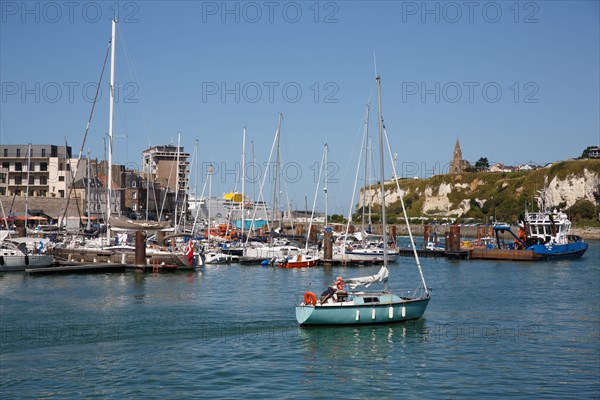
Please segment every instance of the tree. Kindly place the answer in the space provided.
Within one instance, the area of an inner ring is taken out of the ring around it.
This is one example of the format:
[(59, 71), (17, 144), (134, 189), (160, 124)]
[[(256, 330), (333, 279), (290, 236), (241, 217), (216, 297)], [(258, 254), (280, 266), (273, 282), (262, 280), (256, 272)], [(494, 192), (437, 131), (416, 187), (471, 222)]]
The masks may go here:
[(588, 147), (584, 149), (580, 158), (589, 158), (589, 151), (592, 149), (598, 147), (596, 146), (588, 146)]
[(333, 214), (329, 216), (329, 222), (334, 223), (345, 223), (346, 221), (346, 220), (343, 215), (337, 214)]
[(489, 162), (487, 158), (488, 157), (481, 157), (475, 164), (475, 168), (479, 171), (485, 171), (489, 169)]

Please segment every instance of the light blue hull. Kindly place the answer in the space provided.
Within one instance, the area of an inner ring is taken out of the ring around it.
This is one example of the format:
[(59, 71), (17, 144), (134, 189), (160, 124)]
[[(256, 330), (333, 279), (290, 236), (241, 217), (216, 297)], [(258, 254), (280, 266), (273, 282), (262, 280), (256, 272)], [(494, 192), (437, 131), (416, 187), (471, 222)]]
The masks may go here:
[(301, 304), (296, 307), (296, 319), (300, 325), (343, 325), (372, 324), (395, 323), (420, 318), (424, 313), (430, 299), (429, 297), (407, 300), (400, 300), (398, 297), (394, 296), (399, 301), (391, 301), (387, 302), (359, 304), (345, 303), (338, 303), (330, 305), (320, 305), (314, 306)]

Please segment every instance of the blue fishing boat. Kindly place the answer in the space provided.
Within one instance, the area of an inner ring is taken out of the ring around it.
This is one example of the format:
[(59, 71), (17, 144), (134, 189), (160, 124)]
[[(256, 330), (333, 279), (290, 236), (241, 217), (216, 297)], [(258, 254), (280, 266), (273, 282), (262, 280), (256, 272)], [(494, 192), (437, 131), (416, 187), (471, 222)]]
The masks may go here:
[(524, 250), (531, 251), (541, 259), (572, 259), (581, 257), (587, 250), (589, 246), (580, 236), (570, 234), (570, 230), (572, 225), (566, 213), (556, 210), (549, 211), (546, 204), (546, 194), (545, 190), (540, 190), (536, 198), (538, 203), (539, 212), (530, 212), (526, 211), (524, 218), (521, 219), (518, 233), (516, 234), (506, 225), (493, 226), (496, 232), (508, 232), (515, 237), (515, 246), (517, 250)]
[[(388, 266), (387, 234), (384, 179), (380, 179), (381, 216), (383, 239), (383, 265), (376, 275), (347, 279), (340, 277), (318, 299), (313, 292), (305, 292), (302, 300), (296, 307), (296, 319), (300, 325), (345, 325), (395, 323), (422, 317), (430, 299), (430, 293), (426, 285), (410, 229), (409, 233), (414, 255), (421, 280), (417, 289), (396, 294), (391, 293), (388, 289), (388, 279), (389, 273)], [(384, 132), (383, 120), (381, 112), (381, 86), (380, 77), (376, 76), (378, 91), (380, 168), (381, 177), (385, 176), (383, 154)], [(382, 284), (383, 288), (376, 291), (365, 291), (373, 284)], [(402, 196), (400, 196), (405, 222), (409, 225), (404, 203)], [(399, 186), (399, 180), (395, 179), (398, 189), (398, 193), (402, 193)], [(394, 166), (394, 177), (398, 176)], [(385, 135), (387, 143), (387, 132)]]

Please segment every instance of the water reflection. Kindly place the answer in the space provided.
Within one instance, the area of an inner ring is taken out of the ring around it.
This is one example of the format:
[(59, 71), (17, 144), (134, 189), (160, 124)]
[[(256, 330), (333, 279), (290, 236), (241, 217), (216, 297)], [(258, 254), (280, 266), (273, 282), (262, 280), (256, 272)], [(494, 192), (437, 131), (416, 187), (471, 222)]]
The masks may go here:
[[(306, 362), (304, 368), (304, 384), (313, 384), (317, 381), (321, 384), (336, 386), (336, 382), (345, 382), (351, 378), (354, 384), (371, 386), (388, 380), (398, 372), (398, 365), (415, 362), (411, 360), (415, 346), (422, 347), (423, 343), (427, 342), (429, 333), (426, 320), (422, 319), (391, 325), (374, 325), (339, 327), (307, 327), (299, 328), (299, 339), (303, 348), (304, 358)], [(325, 384), (319, 375), (325, 371), (330, 371)], [(377, 363), (377, 368), (371, 368), (373, 363)]]

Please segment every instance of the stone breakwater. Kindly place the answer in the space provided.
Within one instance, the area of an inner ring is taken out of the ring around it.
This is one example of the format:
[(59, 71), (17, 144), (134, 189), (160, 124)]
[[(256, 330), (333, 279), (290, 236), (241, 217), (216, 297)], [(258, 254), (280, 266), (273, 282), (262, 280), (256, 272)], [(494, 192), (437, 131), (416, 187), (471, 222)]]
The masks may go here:
[(600, 240), (600, 228), (590, 227), (586, 227), (588, 228), (572, 228), (571, 231), (572, 234), (580, 236), (584, 239), (587, 240)]

